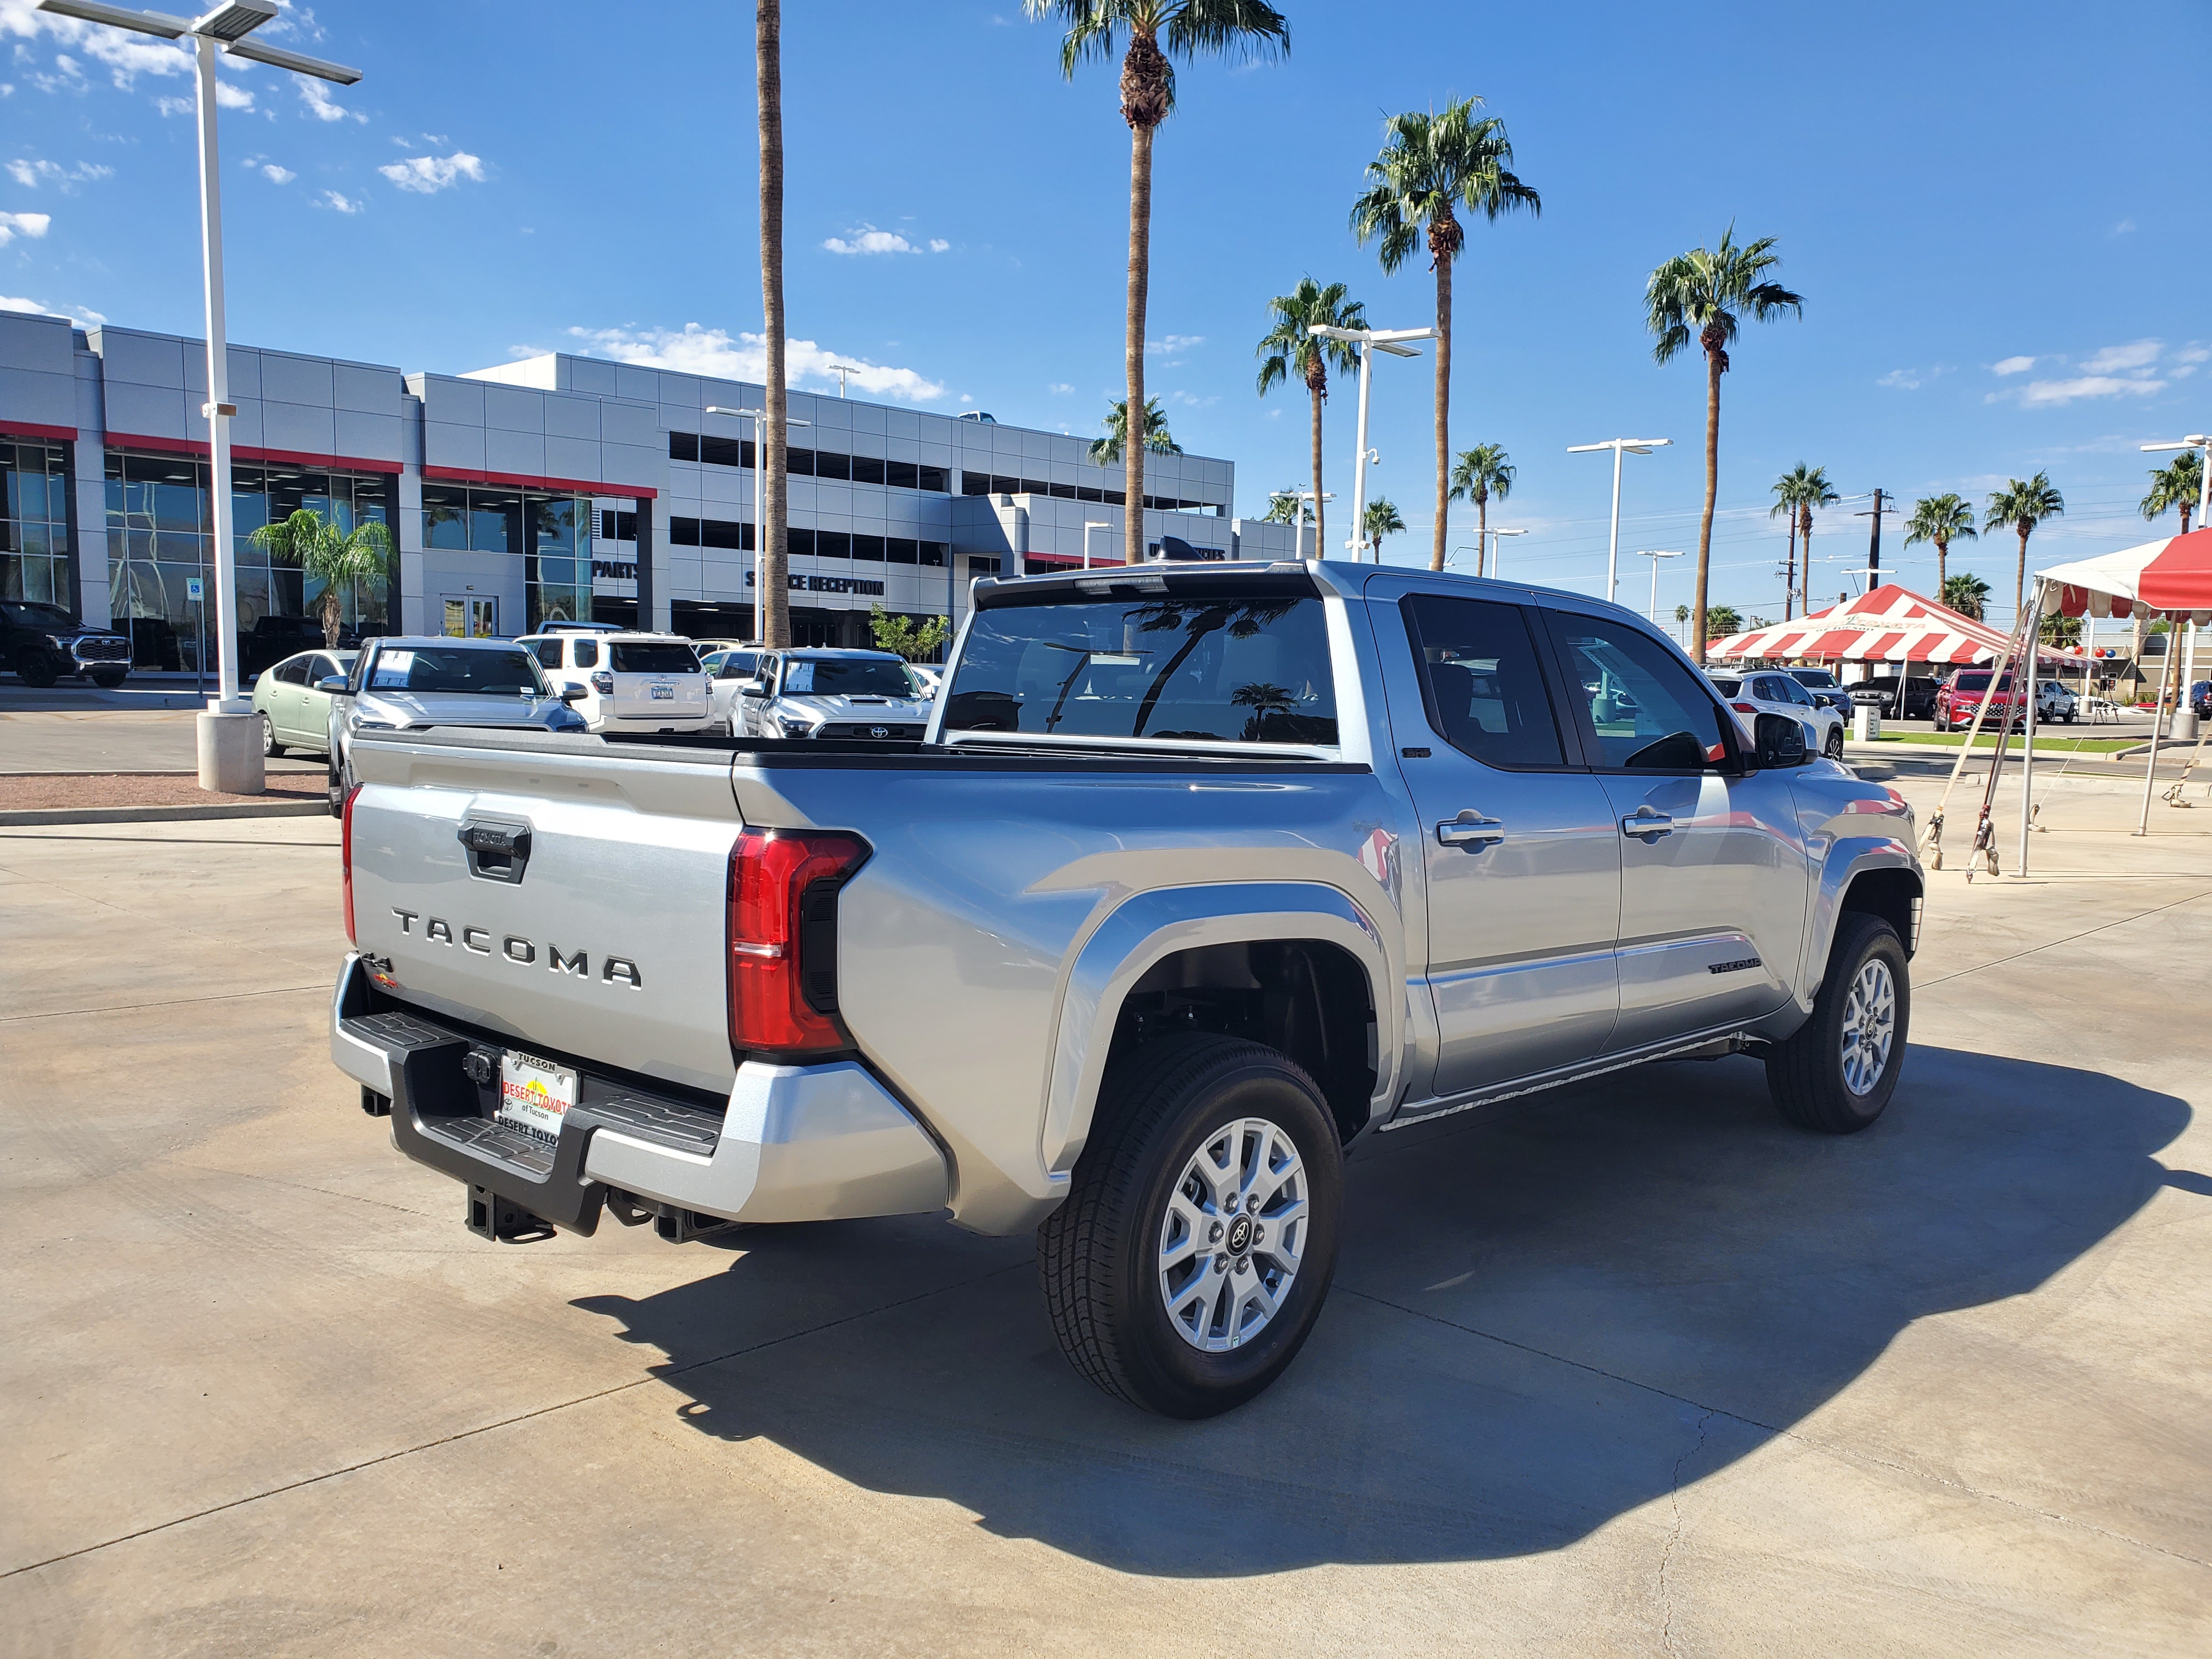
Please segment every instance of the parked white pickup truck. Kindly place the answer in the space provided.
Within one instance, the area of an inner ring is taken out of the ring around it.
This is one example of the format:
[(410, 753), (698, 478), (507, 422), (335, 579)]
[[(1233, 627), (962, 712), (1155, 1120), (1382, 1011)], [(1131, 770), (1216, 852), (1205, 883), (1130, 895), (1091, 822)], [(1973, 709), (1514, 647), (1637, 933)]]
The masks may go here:
[(1336, 1262), (1345, 1156), (1366, 1136), (1659, 1058), (1763, 1055), (1778, 1106), (1806, 1128), (1849, 1133), (1882, 1112), (1903, 1065), (1923, 878), (1902, 798), (1808, 751), (1798, 721), (1767, 714), (1748, 735), (1677, 647), (1628, 611), (1575, 595), (1370, 566), (1139, 566), (981, 583), (924, 738), (917, 742), (365, 731), (356, 738), (344, 832), (349, 955), (333, 1001), (333, 1054), (405, 1153), (463, 1182), (470, 1227), (492, 1240), (593, 1231), (605, 1212), (679, 1240), (721, 1225), (938, 1212), (986, 1234), (1036, 1229), (1045, 1295), (1067, 1357), (1101, 1389), (1160, 1413), (1203, 1417), (1250, 1398), (1287, 1367), (1316, 1320)]

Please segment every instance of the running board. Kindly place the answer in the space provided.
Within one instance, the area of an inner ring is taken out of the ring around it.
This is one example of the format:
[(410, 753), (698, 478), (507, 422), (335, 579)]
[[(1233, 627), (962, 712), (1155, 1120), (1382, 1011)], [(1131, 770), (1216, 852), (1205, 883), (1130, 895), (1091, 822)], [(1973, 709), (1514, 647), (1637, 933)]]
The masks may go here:
[(1377, 1133), (1384, 1133), (1607, 1075), (1659, 1060), (1717, 1059), (1747, 1051), (1759, 1044), (1738, 1029), (1715, 1035), (1709, 1034), (1608, 1058), (1601, 1063), (1450, 1097), (1442, 1097), (1418, 1103), (1411, 1115), (1398, 1115), (1377, 1127)]

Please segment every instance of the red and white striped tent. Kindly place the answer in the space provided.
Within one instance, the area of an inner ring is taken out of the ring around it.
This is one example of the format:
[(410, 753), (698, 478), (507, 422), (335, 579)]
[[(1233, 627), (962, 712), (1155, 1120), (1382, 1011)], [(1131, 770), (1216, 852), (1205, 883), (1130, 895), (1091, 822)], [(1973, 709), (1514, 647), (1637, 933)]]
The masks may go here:
[[(1887, 584), (1790, 623), (1735, 635), (1707, 646), (1708, 658), (1802, 661), (1870, 661), (1944, 665), (1989, 663), (2003, 653), (2008, 641), (2003, 633), (1900, 586)], [(2045, 649), (2046, 659), (2063, 654)]]
[(2057, 588), (2057, 610), (2065, 616), (2130, 618), (2138, 606), (2175, 621), (2194, 620), (2200, 628), (2212, 623), (2212, 528), (2206, 528), (2037, 572), (2037, 580)]

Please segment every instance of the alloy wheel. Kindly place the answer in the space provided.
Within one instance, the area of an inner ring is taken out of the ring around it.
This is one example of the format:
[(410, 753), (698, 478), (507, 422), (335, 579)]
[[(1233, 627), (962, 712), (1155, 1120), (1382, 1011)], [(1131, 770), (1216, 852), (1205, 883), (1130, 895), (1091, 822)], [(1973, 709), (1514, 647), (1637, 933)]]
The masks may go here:
[(1258, 1336), (1283, 1307), (1299, 1271), (1310, 1220), (1308, 1178), (1296, 1144), (1285, 1131), (1264, 1118), (1240, 1118), (1219, 1127), (1192, 1154), (1170, 1195), (1159, 1232), (1156, 1278), (1163, 1306), (1176, 1333), (1194, 1349), (1216, 1353), (1235, 1350)]
[(1895, 1033), (1896, 1000), (1895, 985), (1888, 964), (1878, 959), (1867, 961), (1860, 969), (1847, 996), (1841, 1021), (1840, 1057), (1844, 1083), (1852, 1095), (1863, 1097), (1875, 1087), (1887, 1066)]

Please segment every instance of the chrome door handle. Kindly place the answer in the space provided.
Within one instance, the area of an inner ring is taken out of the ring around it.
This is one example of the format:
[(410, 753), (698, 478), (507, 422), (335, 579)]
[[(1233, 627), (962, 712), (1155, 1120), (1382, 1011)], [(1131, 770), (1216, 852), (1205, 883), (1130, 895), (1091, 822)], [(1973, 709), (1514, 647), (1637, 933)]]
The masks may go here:
[(1639, 808), (1636, 813), (1623, 818), (1620, 823), (1624, 835), (1642, 839), (1646, 846), (1650, 846), (1660, 837), (1672, 833), (1674, 823), (1671, 817), (1659, 812), (1647, 805)]
[(1448, 847), (1458, 846), (1470, 852), (1479, 852), (1504, 838), (1501, 821), (1484, 817), (1469, 811), (1455, 819), (1440, 822), (1435, 826), (1438, 843)]

